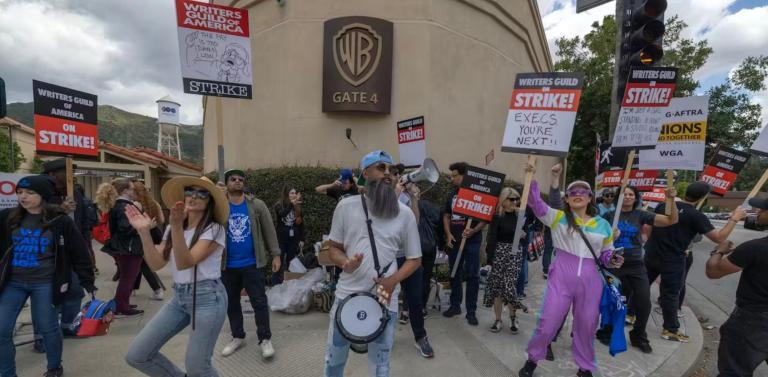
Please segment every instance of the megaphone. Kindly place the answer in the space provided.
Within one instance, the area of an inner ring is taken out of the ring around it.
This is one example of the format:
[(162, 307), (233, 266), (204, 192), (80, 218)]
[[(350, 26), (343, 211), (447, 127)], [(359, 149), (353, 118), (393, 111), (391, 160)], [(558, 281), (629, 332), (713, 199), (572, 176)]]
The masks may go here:
[(433, 185), (438, 182), (439, 177), (439, 173), (438, 168), (434, 160), (430, 158), (426, 158), (423, 162), (420, 168), (414, 171), (403, 176), (403, 183), (415, 183), (422, 182), (426, 181)]

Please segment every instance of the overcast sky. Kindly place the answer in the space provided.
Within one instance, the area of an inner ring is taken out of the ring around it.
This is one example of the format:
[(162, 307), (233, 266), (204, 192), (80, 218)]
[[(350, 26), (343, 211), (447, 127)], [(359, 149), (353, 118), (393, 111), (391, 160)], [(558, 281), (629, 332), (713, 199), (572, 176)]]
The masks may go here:
[[(32, 100), (32, 78), (97, 94), (100, 104), (108, 104), (130, 111), (157, 117), (155, 100), (169, 94), (181, 103), (181, 121), (188, 124), (200, 124), (202, 120), (201, 96), (183, 95), (182, 88), (173, 0), (110, 0), (88, 1), (66, 0), (0, 0), (0, 51), (4, 52), (0, 64), (0, 77), (4, 78), (10, 102), (28, 102)], [(666, 15), (677, 14), (690, 25), (687, 36), (696, 39), (707, 39), (714, 52), (706, 65), (697, 74), (705, 89), (723, 82), (733, 68), (747, 56), (768, 53), (768, 0), (671, 0)], [(592, 23), (615, 11), (614, 1), (579, 15), (575, 13), (575, 0), (538, 0), (553, 58), (557, 59), (553, 40), (563, 36), (583, 35), (588, 32)], [(764, 123), (768, 116), (768, 90), (754, 97), (763, 105)]]

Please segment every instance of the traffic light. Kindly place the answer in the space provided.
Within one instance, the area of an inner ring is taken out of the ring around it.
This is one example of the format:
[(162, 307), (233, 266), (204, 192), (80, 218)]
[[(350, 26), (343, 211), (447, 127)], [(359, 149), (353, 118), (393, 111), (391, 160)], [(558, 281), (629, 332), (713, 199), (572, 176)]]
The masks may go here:
[(620, 55), (616, 60), (618, 67), (618, 88), (616, 93), (619, 103), (623, 97), (627, 78), (631, 66), (653, 66), (658, 64), (664, 56), (662, 41), (665, 32), (664, 13), (667, 7), (667, 0), (624, 0), (624, 9), (622, 27)]

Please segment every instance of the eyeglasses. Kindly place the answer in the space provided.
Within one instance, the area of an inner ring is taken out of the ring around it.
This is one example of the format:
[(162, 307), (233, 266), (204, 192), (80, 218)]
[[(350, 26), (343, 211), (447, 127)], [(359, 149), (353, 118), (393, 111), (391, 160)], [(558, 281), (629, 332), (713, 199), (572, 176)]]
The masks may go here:
[(572, 197), (575, 196), (591, 196), (591, 191), (587, 189), (581, 188), (577, 188), (569, 190), (566, 192), (566, 196)]
[(206, 190), (199, 189), (195, 189), (190, 187), (188, 187), (184, 189), (184, 193), (185, 197), (189, 197), (198, 198), (204, 200), (209, 198), (210, 196), (210, 192)]
[(229, 177), (229, 181), (238, 182), (243, 182), (244, 180), (244, 178), (243, 177), (231, 176), (233, 177)]

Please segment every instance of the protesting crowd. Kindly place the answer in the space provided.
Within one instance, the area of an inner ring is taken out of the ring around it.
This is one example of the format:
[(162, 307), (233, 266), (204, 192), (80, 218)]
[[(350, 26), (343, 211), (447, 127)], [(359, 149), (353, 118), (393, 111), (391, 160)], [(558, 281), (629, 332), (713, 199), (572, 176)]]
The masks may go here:
[[(534, 376), (539, 362), (556, 359), (552, 348), (571, 313), (572, 357), (578, 367), (577, 376), (591, 376), (598, 370), (594, 339), (608, 346), (612, 356), (627, 350), (623, 327), (631, 326), (628, 344), (645, 354), (653, 352), (646, 329), (651, 312), (651, 285), (658, 280), (663, 329), (658, 336), (669, 341), (688, 342), (678, 323), (695, 239), (702, 235), (718, 245), (706, 264), (706, 275), (714, 279), (742, 271), (733, 315), (722, 328), (717, 362), (721, 376), (747, 376), (768, 357), (768, 279), (765, 275), (768, 259), (763, 252), (768, 239), (759, 237), (736, 247), (728, 239), (736, 224), (748, 215), (742, 207), (733, 211), (724, 227), (717, 230), (697, 206), (712, 188), (702, 180), (689, 185), (683, 194), (669, 187), (665, 194), (674, 199), (668, 212), (665, 203), (648, 210), (636, 188), (628, 185), (621, 194), (604, 188), (599, 196), (588, 181), (561, 182), (562, 165), (551, 166), (546, 196), (536, 179), (531, 183), (526, 208), (519, 188), (503, 187), (491, 222), (475, 221), (455, 212), (458, 190), (471, 166), (461, 161), (448, 166), (455, 191), (441, 205), (422, 198), (419, 187), (386, 151), (376, 150), (361, 157), (359, 176), (344, 168), (336, 181), (317, 186), (316, 191), (338, 202), (317, 255), (335, 289), (329, 316), (324, 376), (343, 376), (350, 349), (367, 355), (370, 376), (389, 376), (396, 324), (410, 324), (417, 353), (427, 359), (436, 356), (425, 327), (436, 257), (441, 252), (447, 253), (449, 269), (458, 271), (450, 277), (450, 306), (441, 314), (448, 318), (462, 315), (469, 326), (487, 326), (490, 333), (519, 332), (518, 312), (539, 312), (532, 339), (510, 338), (510, 342), (527, 343), (527, 356), (518, 376)], [(218, 184), (204, 177), (175, 177), (163, 185), (159, 203), (141, 180), (117, 178), (99, 187), (92, 202), (81, 189), (67, 197), (64, 160), (46, 162), (44, 174), (24, 177), (17, 182), (18, 206), (0, 212), (0, 377), (16, 377), (14, 327), (29, 300), (35, 336), (34, 349), (47, 355), (46, 377), (64, 376), (62, 356), (63, 339), (80, 335), (93, 302), (108, 306), (115, 318), (143, 316), (145, 312), (130, 301), (143, 279), (152, 287), (151, 299), (166, 302), (133, 339), (125, 357), (127, 364), (148, 376), (219, 376), (212, 359), (226, 319), (232, 339), (219, 349), (225, 358), (244, 348), (246, 336), (241, 295), (244, 290), (254, 313), (259, 354), (267, 360), (280, 351), (273, 346), (267, 290), (285, 282), (289, 263), (303, 253), (305, 219), (314, 215), (303, 210), (303, 194), (286, 183), (276, 204), (269, 205), (249, 191), (244, 170), (229, 169)], [(99, 291), (95, 284), (97, 272), (92, 244), (113, 258), (116, 267), (114, 292)], [(163, 345), (188, 328), (185, 365), (176, 365), (162, 353)], [(525, 302), (527, 280), (546, 279), (546, 290), (539, 308)], [(768, 199), (753, 199), (748, 203), (757, 210), (756, 225), (768, 227)], [(493, 310), (494, 322), (480, 324), (477, 314), (477, 303)], [(528, 265), (541, 255), (544, 276), (528, 276)], [(167, 268), (173, 283), (167, 288), (156, 272)], [(625, 302), (627, 306), (606, 304), (606, 297)], [(481, 293), (481, 271), (489, 271)], [(530, 163), (523, 168), (530, 174), (537, 168)], [(369, 317), (375, 321), (356, 325)], [(618, 210), (618, 224), (611, 226)]]

